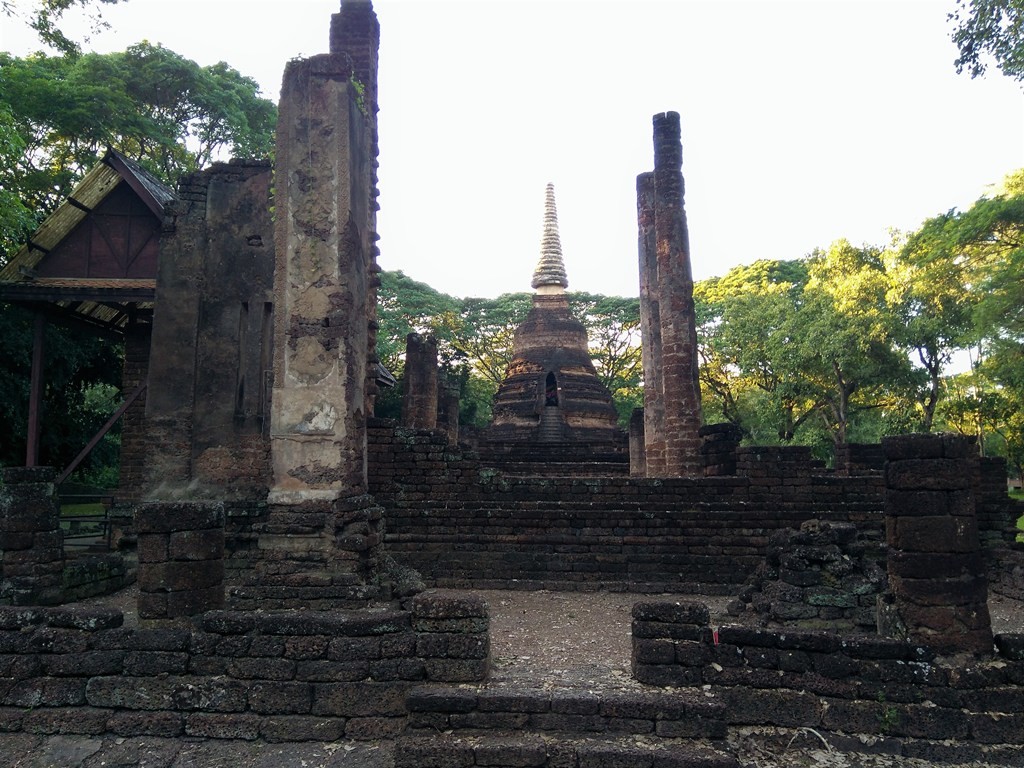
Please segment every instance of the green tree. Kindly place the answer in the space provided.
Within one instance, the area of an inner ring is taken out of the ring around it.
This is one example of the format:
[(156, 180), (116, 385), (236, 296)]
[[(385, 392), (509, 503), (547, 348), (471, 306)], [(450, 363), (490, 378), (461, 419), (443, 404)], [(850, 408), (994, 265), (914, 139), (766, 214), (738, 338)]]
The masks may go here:
[[(34, 0), (26, 18), (22, 19), (37, 33), (41, 42), (61, 52), (72, 54), (80, 51), (79, 43), (68, 37), (60, 27), (64, 13), (74, 7), (79, 7), (90, 11), (89, 17), (90, 25), (94, 31), (108, 26), (102, 17), (100, 5), (113, 5), (123, 0)], [(0, 13), (9, 17), (17, 16), (16, 0), (0, 0)]]
[[(16, 191), (0, 183), (0, 266), (5, 262), (3, 247), (5, 243), (13, 244), (22, 242), (36, 225), (37, 221), (31, 210), (24, 205)], [(24, 150), (24, 144), (16, 129), (12, 113), (8, 105), (0, 104), (0, 168), (11, 168), (18, 163)]]
[(895, 316), (887, 302), (890, 286), (882, 251), (872, 247), (856, 248), (843, 239), (832, 244), (827, 251), (813, 254), (808, 263), (808, 281), (801, 298), (800, 321), (793, 335), (799, 354), (799, 368), (824, 405), (819, 411), (834, 444), (850, 442), (852, 420), (859, 411), (883, 409), (897, 410), (906, 406), (907, 394), (916, 383), (909, 361), (895, 343)]
[(951, 37), (961, 53), (955, 62), (958, 73), (967, 70), (972, 78), (983, 75), (991, 61), (1007, 76), (1019, 81), (1024, 81), (1024, 0), (957, 0), (955, 9), (948, 17), (955, 25)]
[(808, 278), (806, 262), (760, 260), (731, 270), (724, 276), (695, 284), (701, 357), (700, 377), (708, 415), (717, 411), (722, 417), (740, 427), (747, 437), (759, 443), (790, 442), (823, 404), (813, 398), (798, 366), (800, 362), (794, 346), (794, 334), (799, 333), (798, 323), (802, 294)]
[(908, 247), (927, 268), (935, 270), (956, 270), (964, 286), (969, 320), (961, 345), (975, 348), (975, 379), (971, 380), (970, 397), (958, 392), (956, 407), (944, 409), (952, 427), (963, 430), (964, 413), (974, 413), (975, 434), (979, 434), (981, 449), (1011, 458), (1024, 441), (1020, 417), (1015, 416), (1024, 400), (1024, 280), (1020, 279), (1024, 271), (1024, 169), (1007, 175), (1000, 189), (991, 196), (980, 198), (965, 212), (952, 211), (929, 220), (908, 240)]
[[(42, 402), (40, 464), (64, 467), (73, 459), (104, 422), (115, 406), (110, 401), (113, 388), (120, 384), (120, 346), (80, 328), (65, 328), (49, 324), (45, 336), (45, 361), (46, 379)], [(33, 314), (20, 307), (0, 303), (0, 393), (0, 417), (5, 425), (5, 439), (0, 442), (0, 464), (10, 466), (24, 464), (26, 446), (33, 331)], [(89, 461), (101, 461), (103, 456), (91, 456)]]
[(18, 195), (23, 205), (40, 218), (54, 209), (109, 146), (135, 159), (172, 186), (181, 175), (203, 167), (229, 153), (242, 158), (268, 157), (272, 151), (276, 112), (273, 103), (258, 96), (258, 84), (223, 63), (204, 68), (163, 47), (141, 43), (119, 53), (52, 56), (37, 53), (22, 59), (0, 52), (0, 109), (9, 115), (22, 150), (15, 161), (0, 168), (0, 187)]
[(424, 283), (416, 281), (399, 271), (382, 271), (381, 284), (378, 290), (378, 324), (377, 351), (379, 359), (393, 374), (400, 374), (404, 365), (406, 337), (410, 333), (435, 336), (439, 345), (439, 357), (442, 362), (452, 362), (456, 356), (452, 341), (457, 325), (460, 300), (437, 291)]
[(643, 402), (639, 298), (612, 297), (578, 292), (568, 294), (571, 310), (587, 329), (591, 355), (599, 378), (612, 394), (618, 414), (619, 425), (626, 427), (634, 408), (642, 406)]
[(943, 376), (955, 353), (968, 343), (972, 308), (978, 295), (970, 290), (964, 263), (941, 246), (942, 227), (927, 222), (920, 231), (906, 241), (900, 250), (890, 254), (889, 272), (892, 277), (890, 299), (899, 320), (895, 327), (897, 342), (915, 359), (927, 377), (927, 383), (920, 388), (917, 400), (919, 415), (917, 430), (930, 433), (934, 425), (936, 409), (942, 395)]

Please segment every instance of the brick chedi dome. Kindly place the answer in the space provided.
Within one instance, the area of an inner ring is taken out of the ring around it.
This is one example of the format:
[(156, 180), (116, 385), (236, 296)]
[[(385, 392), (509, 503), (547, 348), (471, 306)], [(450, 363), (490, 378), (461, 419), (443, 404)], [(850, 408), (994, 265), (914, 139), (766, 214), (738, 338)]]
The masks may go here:
[(493, 442), (598, 443), (614, 441), (620, 434), (616, 423), (617, 415), (609, 390), (598, 378), (589, 353), (586, 328), (571, 314), (565, 290), (568, 285), (559, 236), (553, 186), (548, 183), (540, 258), (532, 278), (533, 306), (515, 334), (513, 358), (494, 399), (492, 422), (486, 439)]

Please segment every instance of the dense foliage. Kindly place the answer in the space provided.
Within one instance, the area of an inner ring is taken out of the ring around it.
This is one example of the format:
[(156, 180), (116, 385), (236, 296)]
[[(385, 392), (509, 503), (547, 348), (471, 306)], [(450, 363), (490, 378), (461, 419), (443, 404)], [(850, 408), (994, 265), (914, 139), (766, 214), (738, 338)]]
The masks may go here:
[(960, 55), (956, 61), (957, 71), (961, 72), (966, 69), (973, 78), (984, 74), (989, 64), (993, 63), (1008, 77), (1024, 82), (1024, 0), (957, 0), (955, 9), (949, 16), (955, 27), (951, 37), (959, 49)]
[[(9, 161), (0, 166), (0, 188), (16, 194), (22, 205), (40, 220), (60, 203), (109, 146), (139, 161), (172, 187), (181, 175), (206, 166), (227, 153), (244, 158), (269, 157), (277, 111), (271, 101), (259, 97), (257, 84), (223, 63), (203, 67), (165, 48), (143, 42), (119, 53), (48, 56), (42, 53), (20, 58), (0, 52), (0, 153)], [(5, 251), (10, 252), (20, 236), (17, 212), (6, 211), (0, 214)]]

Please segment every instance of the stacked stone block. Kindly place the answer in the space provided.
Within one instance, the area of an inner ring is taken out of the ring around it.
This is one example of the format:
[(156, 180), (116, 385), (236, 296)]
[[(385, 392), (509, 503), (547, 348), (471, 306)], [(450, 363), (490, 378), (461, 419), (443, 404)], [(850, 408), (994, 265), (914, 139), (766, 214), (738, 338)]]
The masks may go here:
[(837, 472), (848, 474), (863, 474), (883, 470), (885, 459), (884, 452), (880, 444), (848, 444), (836, 445), (835, 452), (835, 467)]
[(19, 605), (42, 605), (59, 603), (62, 599), (62, 574), (64, 567), (63, 537), (59, 519), (60, 509), (55, 486), (56, 470), (46, 467), (4, 468), (0, 473), (0, 603)]
[(141, 619), (155, 621), (180, 619), (222, 607), (224, 602), (224, 507), (219, 503), (183, 502), (155, 502), (139, 505), (136, 515), (136, 528), (138, 536), (139, 586), (138, 611)]
[(237, 608), (282, 608), (303, 607), (316, 610), (363, 607), (381, 591), (374, 582), (382, 564), (384, 519), (383, 510), (370, 495), (360, 494), (340, 498), (328, 505), (318, 501), (270, 508), (270, 513), (252, 524), (253, 547), (240, 554), (249, 569), (242, 576), (241, 585), (230, 588), (228, 599), (231, 606)]
[(999, 547), (1012, 544), (1020, 531), (1016, 526), (1017, 521), (1024, 513), (1024, 504), (1010, 497), (1007, 492), (1007, 470), (1006, 459), (999, 457), (981, 457), (979, 462), (977, 520), (980, 540), (984, 547)]
[(737, 451), (742, 435), (741, 429), (732, 423), (721, 423), (701, 427), (698, 432), (702, 440), (701, 453), (704, 459), (704, 475), (709, 477), (735, 475), (737, 471)]
[(798, 530), (783, 530), (772, 534), (769, 540), (771, 551), (739, 594), (739, 599), (729, 606), (729, 613), (736, 616), (756, 616), (759, 623), (812, 628), (875, 630), (877, 596), (886, 589), (885, 551), (880, 536), (849, 523), (831, 523), (810, 519)]
[(991, 654), (993, 646), (991, 624), (987, 604), (987, 577), (978, 534), (973, 476), (977, 460), (975, 448), (966, 438), (954, 435), (899, 435), (882, 440), (887, 460), (885, 506), (888, 547), (888, 572), (891, 592), (885, 604), (880, 606), (880, 623), (888, 634), (906, 635), (943, 653)]
[(15, 732), (210, 738), (286, 741), (389, 738), (400, 734), (407, 723), (407, 694), (416, 685), (480, 681), (486, 673), (489, 629), (485, 606), (477, 600), (425, 595), (414, 610), (304, 611), (209, 611), (193, 624), (136, 629), (124, 627), (122, 612), (106, 608), (0, 608), (0, 733)]
[(633, 605), (633, 676), (642, 683), (658, 686), (704, 687), (725, 704), (725, 719), (730, 727), (764, 726), (818, 729), (829, 732), (843, 732), (858, 741), (889, 739), (889, 748), (905, 756), (936, 762), (1018, 764), (1024, 753), (1024, 716), (1021, 712), (1021, 685), (1024, 680), (1024, 634), (997, 635), (998, 657), (966, 665), (940, 655), (927, 645), (871, 635), (853, 635), (794, 629), (768, 629), (739, 626), (710, 627), (706, 607), (698, 603), (656, 601)]
[(455, 682), (483, 681), (488, 675), (490, 661), (489, 618), (487, 603), (478, 595), (453, 595), (439, 590), (418, 594), (412, 601), (412, 626), (416, 636), (416, 656), (423, 660), (425, 674), (428, 679)]

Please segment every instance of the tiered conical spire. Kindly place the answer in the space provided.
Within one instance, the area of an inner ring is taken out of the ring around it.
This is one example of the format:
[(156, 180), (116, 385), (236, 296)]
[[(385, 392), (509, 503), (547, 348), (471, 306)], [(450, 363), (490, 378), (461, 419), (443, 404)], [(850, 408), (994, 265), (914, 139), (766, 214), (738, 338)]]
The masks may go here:
[(557, 214), (555, 202), (553, 184), (547, 183), (545, 209), (540, 259), (534, 271), (531, 286), (535, 289), (546, 287), (557, 287), (564, 289), (568, 287), (568, 281), (563, 259), (558, 228)]

